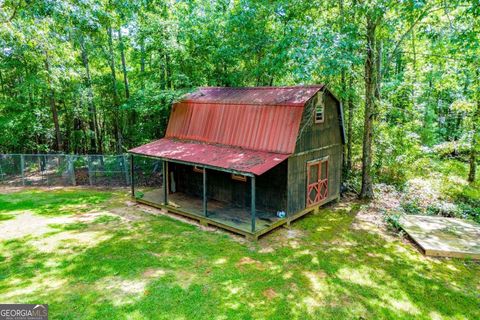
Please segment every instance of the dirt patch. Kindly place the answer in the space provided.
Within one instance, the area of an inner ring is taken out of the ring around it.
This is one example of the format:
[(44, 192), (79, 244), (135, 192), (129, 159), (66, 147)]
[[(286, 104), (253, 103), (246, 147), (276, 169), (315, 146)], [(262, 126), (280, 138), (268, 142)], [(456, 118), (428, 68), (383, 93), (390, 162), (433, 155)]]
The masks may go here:
[(388, 230), (384, 218), (383, 212), (397, 211), (401, 210), (401, 192), (396, 191), (394, 187), (382, 184), (377, 184), (375, 187), (376, 198), (369, 203), (363, 205), (358, 212), (352, 225), (351, 228), (355, 230), (362, 230), (378, 234), (387, 239), (392, 240), (392, 235)]
[(62, 251), (62, 248), (67, 247), (79, 247), (87, 248), (92, 247), (96, 245), (101, 242), (106, 241), (112, 237), (102, 232), (88, 231), (76, 232), (78, 231), (65, 231), (57, 234), (42, 238), (42, 239), (31, 241), (30, 243), (34, 246), (40, 251), (49, 253)]
[(15, 218), (5, 221), (0, 224), (0, 240), (9, 240), (26, 236), (40, 236), (44, 234), (56, 230), (48, 226), (51, 224), (65, 224), (74, 222), (71, 217), (48, 217), (36, 215), (29, 211), (22, 212), (24, 213), (17, 214)]
[(150, 278), (157, 278), (165, 275), (166, 273), (164, 270), (160, 269), (149, 268), (143, 272), (143, 277)]
[(139, 299), (143, 295), (148, 293), (145, 289), (147, 284), (147, 279), (126, 279), (115, 276), (107, 277), (95, 283), (95, 289), (100, 292), (108, 292), (112, 302), (116, 306), (120, 306), (125, 304), (132, 303)]
[(112, 208), (108, 210), (110, 213), (123, 219), (127, 221), (131, 221), (132, 222), (144, 220), (146, 219), (146, 215), (141, 211), (138, 210), (134, 207), (130, 206), (131, 207), (124, 207)]
[(180, 271), (176, 273), (176, 275), (177, 283), (184, 289), (188, 289), (193, 282), (197, 279), (197, 275), (194, 273), (189, 272), (185, 271)]
[(253, 265), (260, 268), (262, 267), (261, 263), (257, 260), (253, 259), (249, 257), (244, 257), (239, 260), (239, 262), (235, 265), (238, 267), (240, 267), (246, 265)]
[(267, 289), (262, 293), (264, 297), (265, 297), (269, 300), (271, 300), (277, 297), (278, 296), (277, 292), (272, 289), (273, 288), (269, 288)]

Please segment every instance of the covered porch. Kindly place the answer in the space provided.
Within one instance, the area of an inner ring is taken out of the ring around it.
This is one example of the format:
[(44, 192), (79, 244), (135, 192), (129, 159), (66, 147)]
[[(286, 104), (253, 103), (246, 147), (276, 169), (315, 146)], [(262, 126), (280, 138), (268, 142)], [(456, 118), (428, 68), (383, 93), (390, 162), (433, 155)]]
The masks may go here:
[(198, 197), (179, 192), (169, 194), (169, 204), (165, 205), (162, 200), (160, 203), (158, 199), (163, 199), (164, 190), (161, 188), (145, 192), (143, 197), (137, 201), (157, 207), (195, 219), (206, 224), (210, 224), (218, 226), (231, 231), (241, 231), (241, 234), (246, 235), (262, 234), (281, 224), (283, 219), (277, 218), (276, 213), (256, 210), (254, 217), (254, 230), (252, 227), (252, 213), (248, 208), (244, 208), (232, 205), (226, 202), (210, 199), (208, 202), (208, 211), (205, 217), (203, 210), (203, 201)]
[[(195, 163), (171, 156), (158, 157), (143, 152), (132, 153), (132, 195), (140, 202), (197, 220), (204, 225), (214, 225), (254, 239), (287, 222), (287, 161), (283, 161), (289, 156), (272, 153), (247, 151), (243, 149), (199, 144), (185, 146), (182, 142), (182, 154), (190, 156), (196, 152)], [(146, 158), (151, 163), (148, 168), (142, 165)], [(227, 159), (224, 164), (219, 159)], [(197, 154), (200, 146), (201, 155)], [(215, 166), (211, 163), (216, 160)]]

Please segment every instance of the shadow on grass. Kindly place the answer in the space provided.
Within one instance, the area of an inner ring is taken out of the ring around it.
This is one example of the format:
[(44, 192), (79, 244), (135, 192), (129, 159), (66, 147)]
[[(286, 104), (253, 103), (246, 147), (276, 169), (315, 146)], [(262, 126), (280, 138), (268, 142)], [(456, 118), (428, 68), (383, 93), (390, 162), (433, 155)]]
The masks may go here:
[[(455, 260), (440, 260), (425, 258), (408, 245), (372, 232), (351, 228), (356, 214), (343, 211), (324, 210), (317, 214), (308, 216), (291, 226), (302, 235), (291, 239), (285, 239), (285, 230), (280, 230), (261, 241), (257, 246), (240, 243), (221, 233), (204, 232), (193, 226), (165, 217), (152, 217), (112, 231), (113, 237), (93, 247), (68, 256), (57, 255), (58, 264), (54, 267), (58, 277), (67, 280), (67, 285), (60, 289), (32, 292), (21, 297), (25, 300), (48, 303), (55, 318), (70, 319), (86, 318), (93, 319), (112, 318), (163, 319), (355, 319), (363, 318), (426, 319), (434, 316), (480, 318), (478, 290), (480, 267), (477, 263)], [(36, 253), (23, 243), (11, 241), (1, 249), (12, 253), (2, 261), (0, 272), (5, 280), (12, 278), (26, 279), (39, 273), (52, 271), (47, 262), (53, 257)], [(261, 248), (267, 246), (274, 249), (263, 253)], [(9, 286), (1, 286), (0, 293), (7, 291)]]

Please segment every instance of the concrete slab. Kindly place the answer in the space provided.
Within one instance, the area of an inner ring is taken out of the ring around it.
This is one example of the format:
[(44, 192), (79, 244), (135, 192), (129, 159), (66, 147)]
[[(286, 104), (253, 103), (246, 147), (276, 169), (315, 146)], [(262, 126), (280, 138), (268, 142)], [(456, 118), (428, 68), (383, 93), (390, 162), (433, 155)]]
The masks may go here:
[(480, 259), (480, 225), (471, 221), (460, 219), (435, 216), (405, 215), (400, 218), (400, 224), (404, 230), (420, 247), (424, 251), (425, 255), (432, 256), (438, 256)]

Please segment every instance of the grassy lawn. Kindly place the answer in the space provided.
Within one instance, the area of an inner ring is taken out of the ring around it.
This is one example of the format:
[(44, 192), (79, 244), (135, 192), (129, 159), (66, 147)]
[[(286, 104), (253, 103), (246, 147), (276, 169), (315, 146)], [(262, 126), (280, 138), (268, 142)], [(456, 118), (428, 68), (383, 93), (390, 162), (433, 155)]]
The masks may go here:
[(198, 227), (132, 204), (125, 190), (109, 191), (74, 189), (55, 190), (25, 190), (0, 194), (0, 303), (49, 303), (51, 319), (377, 319), (384, 318), (407, 319), (480, 319), (480, 266), (479, 262), (450, 259), (433, 259), (422, 256), (408, 241), (391, 234), (373, 222), (366, 206), (351, 202), (344, 202), (309, 215), (293, 224), (291, 230), (281, 229), (252, 244), (222, 232)]

